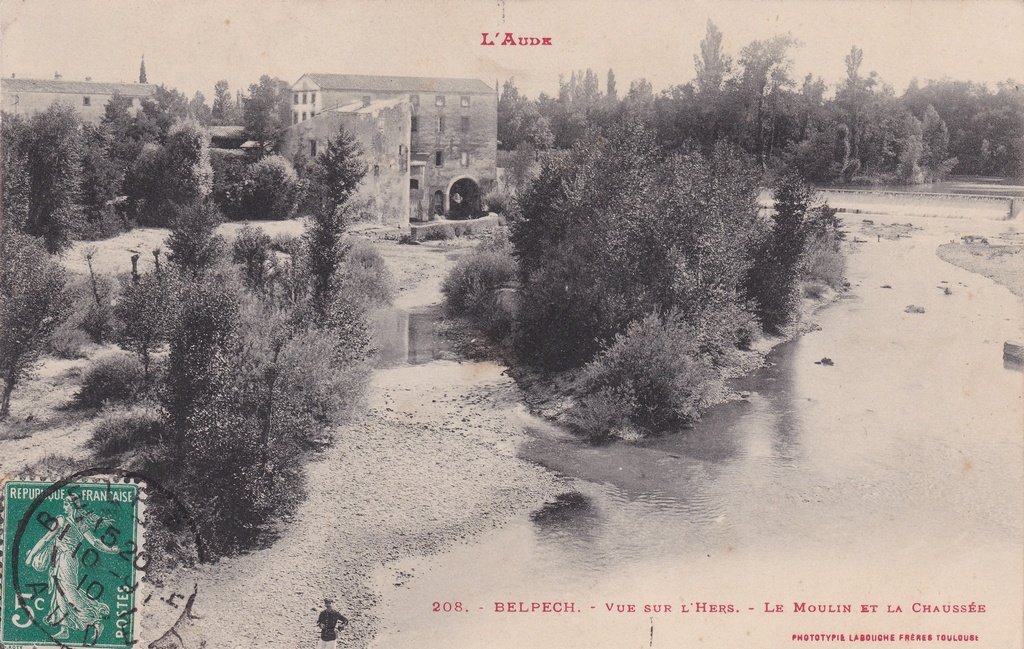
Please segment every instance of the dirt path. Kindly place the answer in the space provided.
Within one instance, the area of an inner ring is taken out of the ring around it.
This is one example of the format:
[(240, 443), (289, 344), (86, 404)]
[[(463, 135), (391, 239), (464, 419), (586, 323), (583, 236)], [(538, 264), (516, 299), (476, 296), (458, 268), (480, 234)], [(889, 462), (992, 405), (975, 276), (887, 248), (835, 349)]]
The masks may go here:
[[(195, 576), (201, 591), (195, 609), (204, 617), (195, 623), (196, 637), (204, 637), (210, 647), (310, 647), (315, 642), (315, 619), (324, 595), (335, 595), (337, 607), (353, 622), (345, 633), (346, 647), (364, 647), (372, 638), (379, 624), (373, 608), (377, 600), (371, 581), (375, 569), (406, 555), (429, 554), (503, 522), (518, 512), (537, 507), (560, 490), (557, 479), (539, 467), (517, 459), (514, 452), (523, 433), (509, 421), (508, 408), (520, 397), (513, 382), (496, 363), (441, 362), (377, 370), (373, 377), (367, 413), (336, 432), (336, 444), (308, 468), (308, 497), (292, 522), (285, 522), (282, 536), (271, 548), (203, 567)], [(452, 263), (447, 251), (425, 246), (401, 246), (383, 243), (383, 253), (404, 291), (395, 302), (406, 308), (438, 303), (440, 280)], [(396, 573), (398, 582), (415, 576)]]

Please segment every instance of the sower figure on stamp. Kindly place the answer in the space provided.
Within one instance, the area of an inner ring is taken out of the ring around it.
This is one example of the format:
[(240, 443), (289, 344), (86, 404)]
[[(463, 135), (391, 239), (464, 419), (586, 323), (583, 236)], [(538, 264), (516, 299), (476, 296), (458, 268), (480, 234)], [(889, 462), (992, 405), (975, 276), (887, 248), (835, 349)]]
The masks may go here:
[(348, 625), (349, 620), (332, 607), (333, 600), (329, 598), (324, 598), (325, 608), (320, 614), (317, 621), (317, 625), (321, 631), (318, 646), (319, 649), (335, 649), (336, 645), (337, 633), (339, 622), (342, 629)]

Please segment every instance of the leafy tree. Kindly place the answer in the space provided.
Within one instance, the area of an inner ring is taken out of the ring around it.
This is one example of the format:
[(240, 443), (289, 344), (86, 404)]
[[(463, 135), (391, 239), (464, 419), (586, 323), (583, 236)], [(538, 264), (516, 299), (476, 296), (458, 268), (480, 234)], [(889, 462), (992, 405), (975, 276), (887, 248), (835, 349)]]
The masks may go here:
[(28, 160), (24, 144), (28, 136), (28, 126), (20, 116), (4, 114), (0, 124), (0, 180), (0, 229), (12, 227), (22, 229), (28, 218), (30, 186), (30, 179), (28, 173)]
[(155, 271), (137, 277), (124, 280), (113, 312), (119, 324), (116, 333), (117, 344), (123, 349), (135, 354), (142, 365), (146, 382), (150, 380), (153, 354), (166, 339), (168, 323), (171, 311), (172, 287), (173, 280), (165, 273)]
[(0, 400), (0, 421), (9, 415), (11, 395), (18, 382), (29, 375), (40, 354), (45, 341), (67, 315), (69, 304), (64, 292), (65, 274), (59, 263), (51, 259), (37, 239), (5, 226), (0, 231), (0, 377), (3, 381), (3, 391)]
[(96, 221), (100, 219), (106, 206), (120, 194), (125, 170), (119, 165), (114, 153), (115, 144), (110, 132), (105, 128), (91, 124), (82, 124), (82, 146), (83, 154), (80, 199), (88, 221)]
[(730, 70), (731, 60), (724, 52), (722, 48), (722, 33), (709, 18), (707, 25), (706, 37), (700, 42), (700, 56), (694, 56), (694, 63), (697, 75), (694, 84), (698, 93), (705, 94), (714, 94), (719, 92)]
[(191, 204), (179, 211), (172, 224), (171, 231), (166, 241), (169, 252), (168, 258), (182, 273), (192, 276), (199, 276), (217, 264), (225, 245), (224, 238), (216, 234), (216, 228), (222, 221), (222, 217), (213, 204), (204, 201)]
[(183, 93), (173, 88), (168, 88), (162, 84), (156, 87), (152, 96), (141, 101), (141, 110), (137, 117), (141, 121), (149, 123), (142, 127), (146, 130), (155, 130), (161, 142), (166, 138), (175, 124), (187, 118), (189, 101)]
[(335, 213), (345, 204), (355, 192), (368, 170), (367, 164), (362, 157), (362, 149), (354, 136), (346, 131), (342, 124), (337, 135), (330, 140), (326, 148), (310, 163), (307, 177), (309, 181), (307, 208), (315, 216), (320, 215), (333, 222)]
[[(231, 354), (235, 344), (240, 304), (236, 286), (224, 276), (216, 281), (201, 277), (183, 277), (176, 287), (174, 305), (168, 328), (169, 354), (166, 372), (164, 406), (168, 413), (174, 433), (175, 447), (181, 457), (184, 453), (190, 437), (201, 434), (218, 408), (227, 416), (232, 410), (226, 407), (224, 387), (230, 383)], [(203, 408), (211, 405), (219, 407), (212, 412)]]
[(616, 78), (612, 69), (610, 67), (607, 74), (606, 87), (606, 96), (610, 102), (618, 102)]
[(228, 123), (229, 116), (232, 106), (232, 99), (230, 94), (229, 85), (226, 80), (220, 80), (216, 82), (214, 89), (214, 96), (211, 114), (214, 123), (221, 124)]
[(79, 226), (81, 215), (79, 203), (82, 174), (82, 143), (80, 135), (81, 120), (73, 107), (65, 104), (55, 103), (46, 110), (33, 116), (29, 123), (22, 143), (28, 180), (28, 209), (22, 227), (26, 233), (43, 239), (48, 250), (54, 253), (66, 249)]
[(780, 179), (774, 193), (773, 224), (756, 245), (753, 263), (748, 271), (747, 292), (755, 305), (755, 311), (764, 329), (770, 332), (778, 332), (793, 320), (799, 305), (799, 282), (810, 222), (813, 217), (815, 196), (813, 190), (798, 174), (788, 173)]
[(921, 164), (930, 179), (940, 179), (945, 176), (957, 161), (947, 159), (949, 142), (949, 135), (947, 126), (933, 106), (929, 105), (925, 111), (922, 126), (922, 145)]
[(265, 157), (246, 167), (239, 193), (241, 211), (246, 218), (263, 220), (270, 219), (286, 219), (293, 216), (301, 196), (302, 185), (291, 163), (282, 156), (273, 155)]
[(920, 166), (921, 157), (924, 149), (923, 140), (923, 130), (921, 122), (914, 116), (908, 113), (904, 119), (899, 158), (899, 164), (897, 170), (898, 177), (904, 182), (910, 184), (916, 184), (923, 181), (923, 173)]
[(778, 118), (782, 91), (791, 87), (794, 83), (790, 75), (791, 62), (788, 51), (799, 43), (788, 34), (765, 40), (754, 41), (742, 49), (739, 62), (742, 69), (740, 87), (748, 112), (754, 152), (763, 168), (767, 168), (767, 161), (771, 154), (775, 139), (775, 129)]
[(243, 118), (247, 137), (259, 143), (272, 146), (277, 144), (283, 132), (291, 123), (291, 97), (290, 84), (282, 80), (263, 75), (257, 84), (250, 85), (248, 97), (244, 99)]
[(267, 287), (269, 266), (272, 254), (271, 247), (271, 238), (261, 229), (246, 224), (238, 233), (232, 245), (232, 262), (242, 265), (242, 274), (243, 282), (248, 289), (256, 293), (262, 293)]
[(205, 97), (201, 91), (197, 91), (189, 103), (188, 110), (188, 114), (190, 118), (195, 120), (204, 126), (209, 126), (212, 122), (212, 109), (206, 104)]

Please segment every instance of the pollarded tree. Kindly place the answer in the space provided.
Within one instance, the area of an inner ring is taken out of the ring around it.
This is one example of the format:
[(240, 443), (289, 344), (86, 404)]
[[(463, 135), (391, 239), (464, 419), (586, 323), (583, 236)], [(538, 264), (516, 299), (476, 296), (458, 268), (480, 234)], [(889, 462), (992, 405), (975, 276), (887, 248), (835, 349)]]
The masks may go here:
[(0, 420), (9, 415), (11, 394), (19, 381), (29, 375), (47, 338), (67, 315), (69, 304), (64, 292), (65, 274), (60, 265), (51, 258), (37, 239), (19, 232), (10, 227), (4, 227), (0, 232), (0, 377), (3, 381), (3, 391), (0, 400)]

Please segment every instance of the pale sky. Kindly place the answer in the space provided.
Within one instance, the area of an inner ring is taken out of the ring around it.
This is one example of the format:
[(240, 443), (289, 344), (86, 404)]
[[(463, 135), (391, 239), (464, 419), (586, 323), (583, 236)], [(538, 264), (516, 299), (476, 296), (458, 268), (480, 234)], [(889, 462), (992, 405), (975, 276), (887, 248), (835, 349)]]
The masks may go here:
[[(245, 88), (263, 73), (293, 81), (306, 72), (475, 77), (490, 83), (514, 75), (521, 90), (534, 97), (540, 91), (556, 94), (558, 74), (589, 67), (598, 72), (603, 90), (606, 70), (613, 67), (621, 95), (633, 79), (647, 77), (657, 90), (694, 78), (693, 59), (710, 17), (723, 32), (726, 51), (735, 57), (745, 43), (789, 31), (804, 44), (794, 52), (794, 77), (813, 71), (832, 85), (844, 76), (843, 58), (854, 43), (865, 49), (863, 72), (874, 70), (901, 93), (911, 79), (948, 78), (994, 83), (1011, 77), (1024, 82), (1024, 3), (1020, 0), (778, 0), (774, 1), (544, 0), (216, 0), (1, 0), (0, 72), (6, 77), (51, 78), (56, 70), (66, 79), (136, 81), (140, 56), (145, 53), (149, 81), (179, 88), (190, 95), (199, 88), (210, 100), (215, 81), (225, 77), (234, 89)], [(481, 47), (483, 31), (552, 38), (553, 45), (537, 47)]]

